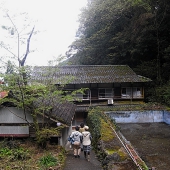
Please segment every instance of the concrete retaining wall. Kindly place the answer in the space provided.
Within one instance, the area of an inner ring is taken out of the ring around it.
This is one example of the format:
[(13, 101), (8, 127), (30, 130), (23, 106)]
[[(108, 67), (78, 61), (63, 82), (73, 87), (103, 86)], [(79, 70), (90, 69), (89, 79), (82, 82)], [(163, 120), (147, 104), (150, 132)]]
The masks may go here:
[(170, 125), (170, 112), (166, 111), (164, 111), (164, 117), (163, 115), (164, 121), (164, 122)]
[(118, 123), (147, 123), (160, 122), (164, 122), (168, 124), (170, 124), (170, 112), (164, 111), (114, 111), (116, 112), (111, 111), (109, 112), (105, 112), (108, 116), (115, 120)]

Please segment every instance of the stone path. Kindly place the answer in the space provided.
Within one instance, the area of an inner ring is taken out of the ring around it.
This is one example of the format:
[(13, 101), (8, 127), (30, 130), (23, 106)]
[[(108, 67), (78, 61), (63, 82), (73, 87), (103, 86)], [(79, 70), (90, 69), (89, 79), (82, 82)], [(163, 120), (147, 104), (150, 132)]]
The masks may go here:
[(92, 151), (90, 157), (90, 161), (88, 162), (84, 157), (83, 151), (82, 153), (81, 151), (80, 158), (75, 158), (73, 154), (73, 150), (69, 150), (71, 151), (68, 151), (67, 157), (65, 163), (66, 161), (65, 165), (64, 170), (102, 170), (102, 167), (100, 163), (97, 159), (93, 150)]

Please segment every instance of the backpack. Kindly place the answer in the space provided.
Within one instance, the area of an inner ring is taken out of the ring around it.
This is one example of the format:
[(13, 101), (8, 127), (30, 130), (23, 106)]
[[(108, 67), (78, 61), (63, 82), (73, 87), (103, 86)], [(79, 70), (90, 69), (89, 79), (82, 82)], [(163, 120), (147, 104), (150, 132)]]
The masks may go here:
[(74, 138), (69, 137), (68, 140), (72, 145), (74, 142)]

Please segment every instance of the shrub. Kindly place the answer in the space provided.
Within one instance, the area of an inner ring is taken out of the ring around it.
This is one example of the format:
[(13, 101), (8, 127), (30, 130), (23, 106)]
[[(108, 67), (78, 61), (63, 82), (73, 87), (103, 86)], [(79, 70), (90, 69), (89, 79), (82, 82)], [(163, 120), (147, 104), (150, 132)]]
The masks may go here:
[(12, 154), (12, 152), (9, 148), (5, 147), (6, 148), (1, 148), (0, 150), (0, 154), (1, 158), (3, 156), (8, 156)]
[(57, 158), (55, 158), (52, 154), (48, 154), (40, 158), (39, 163), (39, 164), (43, 169), (46, 168), (44, 169), (57, 165), (57, 161), (58, 163)]
[(19, 148), (17, 149), (12, 149), (12, 153), (10, 157), (11, 160), (24, 160), (30, 157), (29, 156), (28, 150), (24, 150), (23, 148)]

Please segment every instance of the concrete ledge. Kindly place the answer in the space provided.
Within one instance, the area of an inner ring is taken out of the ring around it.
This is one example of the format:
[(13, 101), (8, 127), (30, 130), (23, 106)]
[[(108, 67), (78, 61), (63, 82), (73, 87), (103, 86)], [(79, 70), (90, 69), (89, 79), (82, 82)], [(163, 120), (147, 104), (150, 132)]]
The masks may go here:
[(170, 112), (166, 111), (164, 111), (164, 115), (163, 118), (164, 116), (164, 121), (165, 123), (170, 125)]
[(104, 112), (112, 119), (116, 119), (114, 120), (118, 123), (147, 123), (160, 122), (164, 122), (168, 124), (170, 124), (170, 112), (164, 111), (154, 111), (150, 110), (152, 111), (118, 111)]

